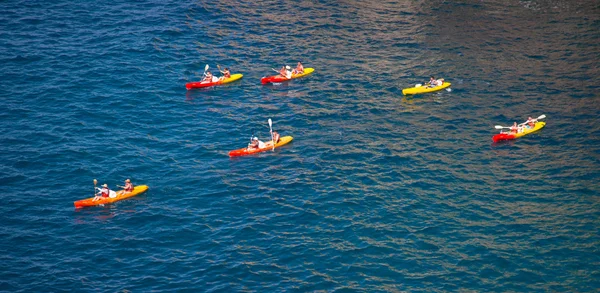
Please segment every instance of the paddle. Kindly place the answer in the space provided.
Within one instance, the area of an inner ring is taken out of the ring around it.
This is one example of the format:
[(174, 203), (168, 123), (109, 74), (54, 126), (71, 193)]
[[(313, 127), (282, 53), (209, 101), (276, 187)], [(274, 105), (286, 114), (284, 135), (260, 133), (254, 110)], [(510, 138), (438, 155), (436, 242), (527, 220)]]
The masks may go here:
[(273, 146), (272, 150), (274, 151), (275, 142), (274, 140), (272, 128), (272, 121), (270, 117), (268, 120), (269, 128), (270, 126), (270, 131), (272, 139), (272, 146)]
[[(539, 118), (533, 119), (535, 121), (546, 118), (545, 114), (538, 117)], [(513, 126), (509, 127), (505, 127), (498, 125), (496, 125), (495, 128), (496, 129), (510, 128)], [(520, 124), (517, 126), (522, 125), (527, 124), (525, 123), (527, 122)]]
[(209, 66), (207, 63), (206, 66), (205, 66), (203, 75), (206, 76), (206, 71), (208, 71), (209, 67)]
[(94, 185), (94, 197), (96, 194), (97, 182), (99, 182), (95, 179), (93, 179)]
[[(542, 115), (537, 118), (532, 120), (535, 121), (546, 118), (546, 116), (544, 115)], [(527, 124), (527, 120), (526, 122), (519, 124), (519, 126)]]

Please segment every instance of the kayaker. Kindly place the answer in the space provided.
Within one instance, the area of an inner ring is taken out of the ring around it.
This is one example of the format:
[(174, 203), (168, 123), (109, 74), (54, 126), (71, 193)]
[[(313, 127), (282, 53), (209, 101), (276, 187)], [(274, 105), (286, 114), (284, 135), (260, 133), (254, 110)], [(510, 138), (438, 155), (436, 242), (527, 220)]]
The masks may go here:
[(202, 82), (212, 82), (213, 76), (211, 72), (210, 71), (206, 71), (205, 76), (205, 77)]
[(514, 122), (513, 126), (510, 127), (510, 132), (512, 133), (516, 133), (514, 134), (518, 133), (518, 130), (519, 128), (516, 122)]
[(273, 131), (273, 141), (276, 145), (280, 140), (280, 135), (275, 131)]
[(100, 200), (100, 199), (104, 198), (108, 198), (110, 194), (110, 189), (109, 189), (107, 184), (103, 184), (102, 187), (102, 189), (98, 188), (95, 188), (101, 192), (99, 192), (97, 193), (93, 200), (94, 201)]
[(222, 79), (230, 78), (231, 76), (229, 68), (225, 68), (222, 72), (223, 76), (222, 75)]
[(443, 84), (443, 79), (436, 80), (434, 76), (430, 76), (430, 81), (428, 83), (429, 87), (433, 87), (440, 86)]
[(294, 74), (300, 74), (304, 72), (304, 69), (302, 64), (300, 63), (302, 62), (298, 62), (297, 67), (291, 72)]
[(248, 146), (249, 149), (254, 149), (258, 148), (261, 149), (266, 147), (265, 143), (261, 141), (256, 137), (253, 137), (252, 141)]
[(531, 128), (534, 128), (536, 123), (536, 120), (531, 117), (528, 117), (528, 120), (524, 123), (529, 124), (527, 125)]
[(289, 79), (291, 79), (292, 74), (291, 70), (290, 72), (291, 67), (287, 65), (286, 66), (282, 66), (282, 67), (279, 72), (279, 75), (282, 77)]
[(286, 70), (286, 74), (285, 77), (289, 79), (291, 79), (292, 75), (291, 67), (288, 65), (285, 66)]
[(124, 194), (125, 193), (132, 192), (134, 189), (134, 187), (130, 180), (131, 179), (126, 179), (125, 182), (125, 186), (117, 186), (123, 188), (123, 190), (121, 191), (119, 191), (118, 195)]

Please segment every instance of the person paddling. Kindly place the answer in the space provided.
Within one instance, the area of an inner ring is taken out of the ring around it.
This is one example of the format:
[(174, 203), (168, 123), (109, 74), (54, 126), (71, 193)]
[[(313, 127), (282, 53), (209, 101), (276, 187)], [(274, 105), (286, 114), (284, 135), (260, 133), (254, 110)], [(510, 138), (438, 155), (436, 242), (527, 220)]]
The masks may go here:
[(276, 144), (280, 141), (280, 134), (279, 134), (275, 131), (273, 131), (273, 143)]
[(536, 119), (531, 118), (533, 117), (528, 117), (528, 119), (525, 123), (531, 128), (534, 128), (536, 123)]
[(302, 74), (304, 72), (304, 68), (302, 64), (300, 63), (302, 62), (298, 62), (297, 66), (292, 72), (292, 74)]
[(126, 193), (132, 192), (134, 189), (134, 187), (130, 180), (131, 179), (126, 179), (125, 182), (125, 186), (117, 186), (123, 188), (123, 190), (119, 192), (119, 195)]
[(107, 184), (103, 184), (102, 187), (102, 189), (98, 188), (95, 189), (99, 190), (99, 191), (94, 198), (93, 201), (95, 201), (99, 200), (103, 198), (108, 198), (110, 194), (110, 189), (109, 189)]
[(220, 72), (224, 75), (219, 79), (221, 80), (230, 78), (231, 76), (229, 68), (226, 68), (222, 71)]
[(213, 76), (211, 72), (210, 71), (206, 71), (205, 76), (205, 77), (202, 82), (212, 82)]
[(265, 143), (261, 141), (256, 137), (253, 137), (251, 142), (248, 146), (248, 149), (261, 149), (266, 147)]
[(430, 81), (427, 83), (428, 87), (432, 87), (441, 86), (443, 83), (443, 79), (436, 80), (434, 76), (430, 76)]
[(510, 132), (515, 134), (518, 133), (519, 128), (516, 122), (514, 122), (513, 126), (510, 127)]

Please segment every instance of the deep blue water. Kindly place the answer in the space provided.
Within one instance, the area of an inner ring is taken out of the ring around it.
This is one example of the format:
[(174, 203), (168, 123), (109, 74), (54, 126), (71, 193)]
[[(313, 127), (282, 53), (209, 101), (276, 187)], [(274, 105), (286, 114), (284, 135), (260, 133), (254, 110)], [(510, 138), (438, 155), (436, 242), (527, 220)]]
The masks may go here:
[[(375, 4), (365, 1), (203, 1), (199, 2), (167, 1), (9, 1), (0, 2), (0, 266), (0, 291), (21, 292), (93, 291), (98, 292), (448, 292), (586, 292), (600, 289), (600, 130), (599, 115), (600, 6), (597, 1), (385, 1)], [(151, 187), (145, 194), (107, 206), (74, 210), (73, 201), (92, 196), (93, 178), (114, 187), (126, 178)], [(268, 141), (268, 117), (281, 134), (294, 136), (294, 142), (273, 152), (230, 160), (227, 151), (245, 146), (253, 133)], [(492, 145), (493, 125), (507, 125), (545, 113), (547, 126), (539, 132), (508, 143)], [(204, 90), (185, 91), (184, 83), (198, 79), (206, 64), (226, 66), (245, 75), (240, 82)], [(259, 79), (284, 64), (292, 65), (299, 60), (316, 70), (313, 75), (276, 86), (262, 86)], [(411, 97), (402, 96), (401, 89), (426, 81), (431, 73), (453, 83), (452, 90)]]

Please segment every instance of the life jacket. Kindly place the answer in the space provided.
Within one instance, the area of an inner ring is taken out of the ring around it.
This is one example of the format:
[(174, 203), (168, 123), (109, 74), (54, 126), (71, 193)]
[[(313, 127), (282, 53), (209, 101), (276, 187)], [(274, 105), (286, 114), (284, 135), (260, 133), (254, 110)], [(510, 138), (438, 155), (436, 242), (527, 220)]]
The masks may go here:
[(102, 188), (101, 191), (102, 192), (101, 196), (104, 198), (108, 198), (110, 193), (110, 189), (108, 188)]
[(134, 190), (133, 184), (132, 183), (128, 183), (128, 185), (127, 183), (124, 190), (127, 192), (130, 192)]
[(225, 79), (226, 78), (230, 78), (231, 76), (230, 72), (228, 71), (227, 70), (224, 74)]
[(274, 133), (273, 138), (273, 140), (275, 144), (279, 142), (280, 139), (280, 135), (278, 133)]

